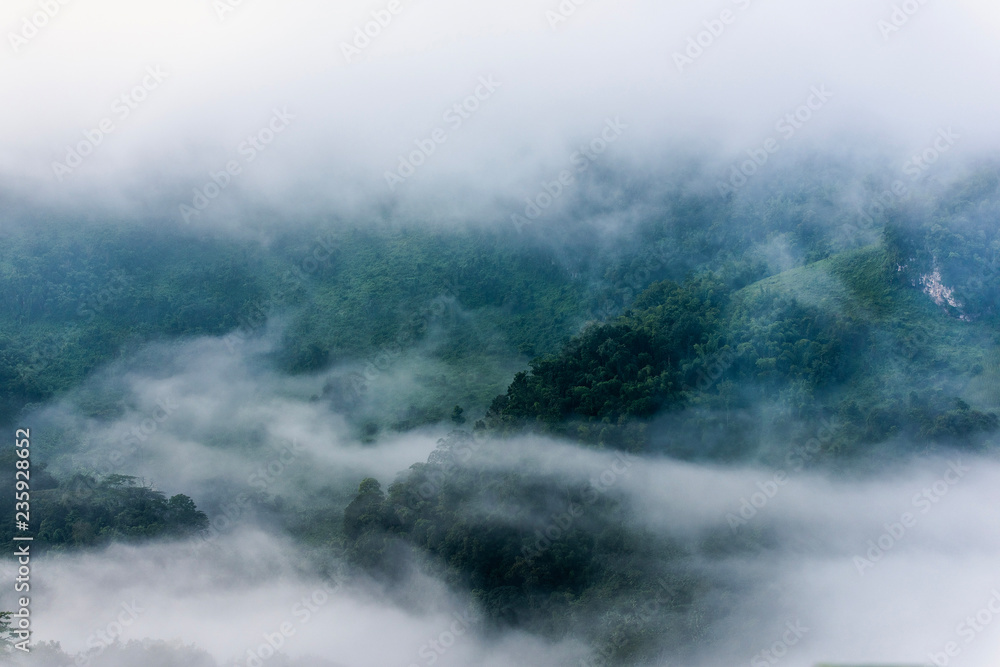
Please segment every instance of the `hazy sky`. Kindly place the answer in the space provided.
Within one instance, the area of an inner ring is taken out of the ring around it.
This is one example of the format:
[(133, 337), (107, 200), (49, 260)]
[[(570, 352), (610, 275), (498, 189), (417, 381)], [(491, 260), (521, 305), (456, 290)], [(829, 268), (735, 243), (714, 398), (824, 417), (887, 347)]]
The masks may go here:
[[(557, 0), (513, 0), (502, 4), (428, 0), (389, 2), (246, 1), (219, 16), (220, 0), (179, 0), (167, 4), (126, 0), (70, 0), (48, 19), (35, 1), (9, 0), (0, 9), (0, 25), (8, 33), (0, 51), (0, 84), (12, 97), (0, 112), (0, 167), (5, 195), (81, 207), (96, 199), (105, 204), (134, 204), (146, 216), (172, 218), (232, 159), (241, 171), (196, 220), (224, 217), (240, 201), (273, 206), (282, 213), (342, 213), (435, 200), (435, 215), (505, 218), (509, 202), (520, 202), (569, 166), (576, 148), (598, 137), (610, 118), (628, 127), (598, 160), (640, 167), (671, 158), (679, 148), (712, 149), (734, 159), (776, 137), (785, 152), (812, 146), (845, 147), (845, 135), (867, 149), (875, 138), (902, 154), (930, 147), (942, 127), (961, 136), (951, 154), (973, 153), (1000, 143), (996, 123), (1000, 102), (991, 83), (1000, 61), (1000, 9), (985, 0), (926, 1), (911, 15), (897, 14), (889, 0), (807, 3), (791, 0), (722, 0), (712, 3), (589, 0), (564, 17)], [(391, 191), (384, 176), (437, 129), (445, 134), (411, 177)], [(832, 94), (791, 137), (777, 132), (776, 122), (806, 104), (815, 85)], [(114, 128), (70, 173), (52, 167), (107, 118)], [(268, 126), (276, 108), (295, 117), (261, 151), (242, 143)], [(368, 26), (377, 35), (348, 59), (342, 46), (379, 16), (387, 26)], [(477, 92), (466, 118), (448, 110)], [(122, 102), (143, 81), (156, 86)], [(498, 83), (483, 95), (480, 76)], [(34, 34), (24, 20), (45, 24)], [(707, 44), (700, 54), (689, 39)], [(164, 74), (150, 79), (150, 66)]]

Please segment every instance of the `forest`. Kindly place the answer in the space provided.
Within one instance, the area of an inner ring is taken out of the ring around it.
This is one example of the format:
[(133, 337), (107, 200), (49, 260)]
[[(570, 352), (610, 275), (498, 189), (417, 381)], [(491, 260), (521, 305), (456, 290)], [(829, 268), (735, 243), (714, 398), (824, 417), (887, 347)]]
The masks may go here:
[[(554, 640), (583, 632), (595, 638), (603, 664), (639, 664), (712, 639), (734, 588), (706, 573), (706, 564), (768, 551), (776, 537), (765, 522), (731, 534), (725, 523), (692, 541), (655, 533), (635, 518), (632, 498), (616, 485), (573, 480), (539, 469), (512, 473), (503, 461), (526, 437), (578, 442), (608, 459), (613, 480), (634, 454), (724, 464), (781, 464), (795, 452), (764, 444), (806, 442), (825, 424), (835, 425), (802, 463), (809, 469), (876, 470), (914, 453), (991, 451), (1000, 425), (997, 358), (1000, 230), (988, 222), (1000, 214), (1000, 168), (984, 164), (948, 189), (884, 214), (875, 227), (852, 227), (859, 219), (837, 208), (830, 174), (779, 178), (780, 193), (765, 197), (691, 193), (681, 186), (658, 193), (658, 213), (608, 244), (579, 235), (555, 241), (530, 232), (346, 226), (277, 233), (269, 244), (136, 229), (125, 223), (92, 223), (69, 232), (56, 221), (9, 235), (0, 251), (0, 276), (9, 287), (0, 298), (0, 420), (10, 426), (49, 402), (71, 400), (90, 424), (110, 423), (135, 408), (124, 393), (93, 391), (87, 379), (147, 346), (212, 337), (240, 350), (266, 340), (258, 359), (283, 378), (319, 378), (311, 403), (343, 419), (364, 444), (445, 427), (434, 452), (388, 481), (366, 476), (314, 498), (285, 498), (264, 485), (255, 514), (308, 547), (319, 561), (336, 557), (390, 587), (414, 575), (415, 562), (428, 562), (454, 590), (467, 591), (493, 632), (524, 627)], [(56, 553), (205, 535), (215, 506), (121, 471), (66, 467), (75, 437), (64, 432), (41, 443), (31, 486), (39, 547)], [(413, 386), (396, 387), (393, 373), (404, 366), (413, 372)], [(13, 497), (11, 480), (0, 484), (0, 496)]]

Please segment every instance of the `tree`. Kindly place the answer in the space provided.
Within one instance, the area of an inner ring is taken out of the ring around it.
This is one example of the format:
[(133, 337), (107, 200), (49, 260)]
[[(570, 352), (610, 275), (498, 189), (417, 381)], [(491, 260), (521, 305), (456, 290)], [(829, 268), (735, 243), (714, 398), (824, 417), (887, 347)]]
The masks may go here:
[(344, 522), (345, 534), (354, 539), (369, 529), (379, 526), (382, 518), (383, 504), (385, 500), (385, 495), (379, 482), (373, 478), (367, 478), (360, 482), (358, 494), (345, 510), (344, 515)]

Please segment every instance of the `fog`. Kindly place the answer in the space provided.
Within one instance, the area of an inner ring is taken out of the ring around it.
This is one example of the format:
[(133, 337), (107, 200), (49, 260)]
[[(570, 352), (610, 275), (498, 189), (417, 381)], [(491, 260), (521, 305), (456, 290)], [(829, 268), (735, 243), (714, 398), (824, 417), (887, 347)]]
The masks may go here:
[[(454, 625), (459, 638), (442, 657), (449, 664), (501, 665), (536, 660), (551, 664), (557, 657), (583, 653), (571, 643), (553, 647), (520, 632), (493, 640), (475, 638), (482, 621), (475, 608), (453, 599), (443, 587), (430, 578), (410, 583), (425, 603), (420, 610), (406, 610), (384, 603), (376, 592), (346, 583), (335, 575), (324, 578), (304, 568), (305, 555), (289, 540), (249, 528), (227, 535), (211, 545), (210, 559), (200, 544), (187, 556), (182, 545), (152, 545), (138, 548), (114, 547), (104, 552), (70, 558), (48, 558), (36, 568), (37, 576), (46, 580), (36, 595), (35, 613), (47, 620), (39, 622), (36, 639), (58, 638), (68, 652), (91, 648), (92, 665), (115, 664), (107, 638), (180, 641), (209, 653), (218, 664), (246, 664), (251, 650), (264, 657), (267, 665), (277, 663), (268, 650), (265, 635), (301, 665), (407, 665), (423, 661), (418, 652)], [(43, 661), (28, 664), (64, 664)], [(464, 624), (456, 626), (456, 613)]]
[[(68, 226), (118, 221), (192, 234), (239, 235), (342, 224), (517, 229), (543, 191), (553, 204), (528, 232), (560, 248), (559, 256), (574, 273), (576, 242), (601, 257), (657, 257), (627, 232), (662, 213), (658, 198), (675, 191), (753, 199), (789, 176), (808, 178), (815, 155), (844, 177), (808, 201), (810, 225), (837, 224), (895, 178), (914, 182), (916, 208), (1000, 148), (1000, 99), (993, 84), (1000, 62), (1000, 8), (983, 0), (805, 3), (793, 0), (696, 2), (512, 0), (502, 4), (417, 0), (329, 3), (316, 0), (175, 0), (165, 3), (112, 0), (7, 0), (0, 9), (0, 84), (10, 97), (0, 112), (0, 231), (45, 220)], [(558, 640), (543, 627), (492, 626), (475, 594), (416, 546), (393, 543), (397, 580), (384, 582), (350, 561), (339, 527), (362, 478), (373, 477), (386, 489), (440, 449), (455, 425), (445, 419), (410, 430), (391, 427), (435, 399), (426, 378), (450, 372), (434, 350), (441, 330), (391, 358), (359, 393), (349, 379), (371, 366), (370, 359), (339, 359), (325, 370), (289, 376), (274, 362), (293, 313), (277, 312), (253, 335), (200, 336), (133, 346), (74, 387), (21, 413), (38, 434), (36, 450), (61, 481), (78, 472), (132, 475), (167, 494), (188, 494), (209, 517), (210, 527), (195, 537), (36, 555), (33, 562), (32, 609), (35, 653), (14, 663), (43, 666), (342, 667), (601, 664), (596, 628), (621, 611), (579, 602), (573, 632)], [(658, 665), (948, 664), (995, 667), (999, 652), (1000, 462), (991, 454), (939, 450), (897, 458), (912, 444), (898, 438), (858, 466), (826, 466), (801, 455), (802, 440), (766, 426), (776, 404), (760, 400), (733, 421), (761, 424), (759, 442), (729, 465), (702, 462), (733, 443), (700, 430), (692, 413), (659, 417), (651, 452), (626, 455), (552, 437), (484, 437), (465, 468), (530, 478), (555, 488), (597, 487), (613, 509), (584, 509), (580, 525), (602, 530), (624, 515), (623, 529), (684, 551), (683, 567), (712, 583), (700, 601), (713, 615), (709, 634), (676, 648), (665, 639)], [(566, 501), (553, 492), (510, 501), (510, 526), (527, 534), (549, 525)], [(807, 304), (841, 314), (851, 296), (833, 273), (824, 273), (822, 296), (797, 273), (782, 289)], [(804, 264), (803, 250), (776, 233), (750, 251), (773, 274)], [(481, 384), (503, 389), (528, 359), (500, 345)], [(326, 542), (292, 536), (288, 517), (312, 517), (325, 508)], [(898, 394), (911, 385), (903, 358), (898, 376), (881, 378)], [(470, 523), (496, 515), (483, 502), (462, 509)], [(478, 316), (451, 299), (447, 306), (473, 330)], [(970, 230), (993, 216), (985, 207), (967, 214)], [(856, 230), (855, 245), (874, 243), (878, 230)], [(749, 158), (760, 176), (731, 180)], [(17, 608), (13, 591), (0, 589), (0, 609)], [(464, 403), (471, 426), (488, 405)], [(672, 568), (667, 555), (650, 557), (652, 570)], [(13, 580), (13, 561), (2, 560), (0, 578)], [(992, 407), (980, 385), (975, 409)], [(552, 194), (563, 171), (578, 173)]]
[[(898, 164), (932, 144), (940, 128), (950, 128), (961, 137), (949, 161), (997, 146), (997, 101), (988, 83), (998, 64), (998, 10), (987, 2), (924, 3), (894, 31), (884, 28), (894, 12), (892, 2), (795, 3), (742, 0), (709, 7), (696, 3), (586, 2), (564, 17), (557, 3), (518, 1), (495, 7), (455, 2), (405, 2), (359, 55), (343, 53), (358, 28), (386, 9), (377, 3), (245, 2), (219, 16), (220, 1), (186, 0), (168, 5), (99, 0), (64, 5), (29, 39), (11, 41), (1, 53), (0, 82), (20, 100), (0, 111), (0, 162), (8, 211), (17, 205), (141, 218), (163, 224), (239, 226), (249, 220), (300, 224), (318, 216), (502, 224), (570, 164), (578, 148), (598, 137), (609, 119), (628, 126), (597, 160), (620, 171), (657, 172), (669, 157), (694, 156), (707, 164), (710, 183), (770, 138), (778, 139), (777, 163), (799, 150), (858, 151), (872, 158), (887, 155)], [(105, 118), (115, 127), (69, 174), (52, 167)], [(205, 208), (185, 217), (180, 210), (234, 159), (241, 169)], [(413, 172), (391, 189), (385, 177), (438, 128), (443, 139)], [(19, 36), (37, 4), (21, 0), (4, 3), (0, 23)], [(778, 133), (775, 123), (808, 102), (815, 87), (830, 94), (807, 121)], [(691, 62), (677, 61), (707, 22), (720, 31)], [(277, 109), (286, 126), (258, 150), (243, 143), (269, 126)], [(469, 112), (457, 117), (452, 107), (475, 94)], [(144, 84), (134, 100), (119, 99)], [(728, 24), (715, 25), (724, 10)]]
[[(328, 500), (346, 503), (361, 477), (374, 476), (387, 486), (412, 463), (426, 459), (448, 426), (401, 434), (387, 433), (364, 445), (345, 416), (317, 394), (337, 370), (288, 378), (266, 363), (281, 328), (275, 324), (262, 336), (243, 340), (207, 337), (146, 347), (96, 373), (78, 389), (26, 416), (37, 430), (53, 435), (42, 442), (53, 471), (67, 474), (77, 469), (141, 476), (156, 487), (193, 496), (212, 519), (208, 531), (192, 539), (41, 556), (33, 566), (34, 665), (130, 665), (159, 655), (163, 665), (257, 665), (248, 651), (257, 651), (262, 664), (312, 666), (451, 665), (580, 665), (596, 658), (585, 628), (600, 621), (601, 609), (581, 609), (579, 632), (557, 642), (529, 626), (516, 630), (490, 630), (470, 593), (447, 582), (442, 565), (408, 549), (402, 581), (380, 582), (347, 565), (336, 548), (305, 547), (279, 527), (272, 500), (279, 495), (287, 506), (309, 508)], [(1000, 580), (994, 565), (1000, 555), (1000, 464), (995, 458), (956, 452), (946, 457), (925, 456), (863, 472), (815, 468), (806, 456), (777, 458), (774, 465), (723, 466), (596, 450), (544, 437), (481, 439), (468, 466), (503, 473), (528, 474), (570, 486), (589, 483), (626, 508), (629, 521), (652, 536), (682, 545), (691, 554), (690, 567), (718, 585), (704, 596), (706, 607), (721, 612), (708, 639), (662, 659), (700, 667), (750, 663), (810, 667), (824, 661), (922, 664), (955, 641), (963, 666), (992, 666), (1000, 641), (993, 623)], [(509, 516), (527, 534), (563, 509), (555, 495), (547, 505), (525, 499)], [(387, 386), (405, 383), (408, 372), (427, 362), (417, 350), (388, 372)], [(801, 451), (801, 442), (762, 442), (762, 453)], [(759, 549), (740, 550), (746, 535), (765, 535)], [(580, 520), (593, 528), (608, 518), (594, 509)], [(468, 520), (483, 521), (488, 508), (469, 506)], [(0, 607), (14, 604), (11, 591), (3, 592)], [(39, 645), (57, 640), (60, 650)]]
[[(597, 479), (650, 534), (676, 539), (695, 550), (695, 567), (728, 587), (724, 597), (710, 602), (728, 608), (712, 642), (696, 646), (682, 664), (705, 666), (749, 663), (768, 649), (781, 652), (781, 664), (808, 667), (823, 661), (926, 664), (928, 654), (957, 641), (963, 666), (992, 666), (1000, 642), (989, 607), (1000, 585), (995, 563), (1000, 551), (1000, 511), (996, 502), (1000, 471), (997, 459), (960, 454), (946, 458), (917, 458), (889, 473), (863, 476), (781, 468), (704, 466), (653, 456), (621, 455), (537, 437), (501, 442), (483, 441), (469, 465), (555, 477), (570, 485)], [(210, 656), (209, 664), (246, 666), (247, 650), (258, 650), (268, 635), (296, 665), (576, 665), (589, 654), (585, 635), (554, 643), (528, 628), (521, 631), (487, 632), (475, 602), (443, 582), (438, 565), (415, 555), (405, 581), (394, 591), (345, 567), (337, 557), (302, 546), (254, 514), (221, 521), (216, 511), (208, 538), (42, 556), (33, 567), (36, 642), (55, 640), (69, 656), (91, 648), (89, 665), (132, 664), (101, 638), (165, 641), (166, 665), (191, 664), (179, 646), (192, 645)], [(200, 371), (219, 380), (196, 391), (180, 391), (192, 378), (183, 358), (213, 342), (207, 339), (173, 351), (175, 367), (159, 369), (160, 380), (137, 383), (149, 395), (175, 396), (179, 406), (135, 459), (122, 465), (119, 473), (156, 475), (157, 484), (203, 497), (251, 490), (243, 475), (258, 462), (260, 453), (206, 444), (208, 424), (225, 424), (229, 433), (250, 432), (268, 423), (267, 441), (295, 425), (307, 451), (268, 487), (294, 503), (311, 503), (317, 477), (371, 474), (388, 483), (411, 462), (426, 457), (431, 439), (413, 433), (363, 448), (338, 431), (335, 418), (312, 403), (291, 397), (273, 415), (266, 412), (275, 385), (257, 378), (264, 397), (248, 396), (244, 385), (210, 367)], [(706, 551), (706, 537), (735, 542), (748, 529), (769, 535), (763, 552), (722, 554)], [(29, 664), (63, 666), (69, 658), (46, 658), (43, 650)], [(135, 421), (129, 414), (105, 429), (111, 433)], [(526, 507), (543, 523), (552, 508)], [(32, 418), (43, 425), (55, 407)]]
[[(302, 499), (331, 486), (352, 488), (365, 475), (388, 478), (428, 455), (447, 428), (439, 427), (388, 437), (371, 446), (361, 443), (355, 426), (319, 397), (327, 380), (343, 372), (338, 367), (320, 375), (290, 377), (278, 372), (266, 361), (278, 335), (278, 328), (260, 338), (204, 338), (173, 344), (154, 345), (95, 374), (81, 387), (59, 402), (40, 409), (34, 417), (54, 436), (52, 442), (46, 442), (53, 472), (67, 474), (77, 470), (135, 475), (197, 498), (211, 510), (243, 493), (262, 491), (272, 495), (298, 494)], [(413, 353), (373, 379), (371, 391), (352, 398), (363, 403), (374, 402), (388, 413), (391, 393), (383, 389), (396, 386), (394, 405), (402, 405), (421, 389), (414, 381), (414, 366), (430, 364)], [(415, 385), (408, 393), (400, 385)]]
[[(270, 639), (281, 651), (262, 664), (319, 665), (578, 665), (595, 651), (584, 630), (599, 613), (581, 610), (580, 633), (557, 642), (532, 629), (490, 631), (474, 598), (446, 581), (440, 565), (410, 549), (401, 582), (379, 582), (346, 565), (338, 551), (302, 545), (272, 521), (267, 496), (280, 496), (292, 506), (310, 507), (331, 494), (345, 502), (360, 477), (372, 475), (388, 485), (413, 462), (425, 460), (447, 427), (383, 436), (365, 445), (329, 403), (313, 398), (330, 373), (292, 378), (276, 374), (262, 361), (274, 340), (274, 333), (234, 344), (218, 337), (150, 346), (92, 376), (81, 388), (29, 415), (37, 430), (55, 435), (43, 441), (56, 473), (81, 469), (142, 476), (157, 487), (191, 494), (213, 519), (209, 531), (188, 541), (113, 546), (94, 551), (42, 555), (33, 566), (35, 642), (58, 641), (64, 654), (38, 647), (29, 664), (63, 667), (78, 653), (94, 666), (134, 664), (139, 640), (159, 650), (164, 664), (242, 665)], [(784, 665), (810, 667), (822, 661), (923, 663), (955, 641), (964, 666), (991, 666), (1000, 644), (990, 608), (1000, 584), (995, 564), (1000, 552), (1000, 463), (992, 456), (917, 457), (888, 469), (831, 472), (807, 465), (808, 458), (785, 458), (776, 465), (721, 466), (596, 450), (557, 440), (524, 436), (513, 440), (480, 439), (469, 467), (537, 476), (570, 486), (589, 483), (626, 508), (629, 521), (656, 538), (677, 541), (692, 553), (691, 567), (720, 585), (707, 594), (707, 606), (725, 610), (709, 639), (667, 659), (691, 665), (768, 664), (767, 649)], [(509, 514), (528, 532), (563, 507), (526, 500)], [(728, 549), (749, 534), (765, 535), (761, 550)], [(777, 451), (794, 452), (801, 443), (781, 441), (766, 443)], [(582, 522), (604, 522), (607, 516), (585, 509)], [(470, 521), (483, 520), (486, 508), (466, 508)], [(235, 499), (260, 491), (246, 508)], [(0, 594), (0, 607), (13, 603), (11, 591)]]

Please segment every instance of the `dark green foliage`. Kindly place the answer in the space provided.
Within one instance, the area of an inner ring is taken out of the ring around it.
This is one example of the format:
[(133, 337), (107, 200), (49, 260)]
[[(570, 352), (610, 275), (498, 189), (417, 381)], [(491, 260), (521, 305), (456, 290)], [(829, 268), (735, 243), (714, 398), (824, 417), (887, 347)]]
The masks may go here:
[(851, 319), (805, 306), (786, 295), (771, 292), (758, 295), (750, 309), (742, 304), (733, 311), (729, 324), (731, 346), (740, 351), (735, 375), (744, 383), (755, 386), (761, 394), (769, 393), (791, 382), (799, 381), (812, 388), (820, 387), (845, 380), (853, 368), (848, 350), (865, 346), (865, 326)]
[(345, 360), (379, 361), (389, 351), (404, 353), (431, 340), (430, 355), (449, 367), (449, 373), (462, 377), (473, 366), (483, 378), (450, 384), (440, 395), (484, 404), (513, 374), (519, 347), (551, 351), (584, 316), (579, 291), (550, 249), (511, 242), (499, 233), (440, 234), (418, 229), (365, 231), (342, 228), (317, 237), (294, 231), (281, 233), (269, 249), (246, 241), (216, 239), (112, 225), (70, 225), (53, 222), (10, 234), (0, 249), (0, 405), (0, 423), (7, 420), (26, 404), (41, 402), (73, 386), (96, 368), (148, 341), (180, 336), (231, 334), (230, 343), (258, 335), (272, 316), (283, 315), (288, 325), (274, 359), (286, 372), (312, 372)]
[(638, 297), (632, 309), (612, 323), (592, 326), (575, 338), (558, 355), (534, 360), (530, 373), (518, 373), (505, 395), (493, 400), (486, 423), (501, 428), (537, 423), (552, 429), (569, 420), (620, 425), (630, 419), (647, 419), (666, 407), (679, 403), (682, 398), (683, 368), (697, 355), (697, 348), (707, 342), (719, 324), (720, 308), (725, 304), (725, 293), (720, 282), (708, 277), (681, 285), (665, 282), (655, 284)]
[(929, 439), (938, 440), (968, 441), (976, 435), (994, 432), (1000, 425), (1000, 419), (995, 413), (986, 413), (973, 409), (961, 399), (956, 399), (954, 408), (949, 410), (940, 406), (936, 409), (927, 402), (916, 399), (913, 403), (909, 416), (914, 423), (919, 425), (921, 435)]
[[(842, 253), (731, 292), (721, 279), (707, 276), (683, 284), (656, 282), (635, 298), (629, 310), (611, 323), (591, 326), (564, 346), (559, 354), (534, 360), (529, 371), (517, 374), (505, 394), (494, 398), (484, 423), (500, 434), (535, 428), (591, 442), (629, 448), (649, 447), (651, 434), (642, 423), (670, 408), (698, 407), (712, 409), (674, 418), (697, 436), (717, 432), (730, 442), (725, 449), (710, 446), (703, 453), (727, 458), (752, 455), (759, 447), (758, 439), (780, 432), (787, 418), (756, 407), (775, 403), (783, 414), (807, 425), (822, 415), (840, 414), (842, 427), (829, 453), (860, 455), (870, 446), (901, 437), (916, 442), (970, 446), (997, 429), (997, 417), (990, 411), (953, 407), (966, 379), (986, 373), (984, 337), (990, 335), (957, 308), (940, 309), (922, 290), (917, 246), (921, 243), (914, 231), (891, 226), (885, 230), (883, 244)], [(923, 399), (915, 405), (906, 394), (915, 383)], [(742, 411), (740, 427), (730, 421), (734, 410)], [(686, 444), (684, 456), (696, 454)]]
[(80, 382), (87, 374), (137, 343), (165, 336), (221, 334), (237, 326), (266, 295), (263, 277), (266, 261), (248, 245), (182, 237), (137, 228), (38, 224), (30, 230), (9, 236), (0, 248), (0, 397), (0, 422), (27, 402), (41, 401)]
[[(448, 332), (447, 341), (436, 352), (445, 361), (459, 361), (502, 352), (515, 352), (521, 345), (532, 345), (544, 350), (552, 349), (581, 315), (577, 290), (548, 249), (510, 242), (501, 235), (482, 232), (437, 234), (414, 228), (374, 231), (347, 228), (328, 235), (327, 242), (338, 249), (335, 265), (324, 274), (309, 275), (302, 285), (301, 311), (287, 335), (281, 362), (292, 371), (314, 370), (328, 361), (343, 360), (403, 344), (404, 348), (424, 340), (433, 327)], [(309, 244), (290, 240), (285, 251), (290, 258), (307, 253)], [(463, 310), (475, 315), (479, 326), (471, 327), (462, 320)]]
[(344, 532), (350, 538), (355, 539), (363, 533), (381, 524), (382, 505), (385, 500), (385, 495), (378, 481), (371, 478), (367, 478), (360, 483), (357, 497), (344, 510)]
[[(37, 463), (32, 465), (30, 482), (31, 526), (35, 544), (45, 548), (67, 548), (99, 546), (116, 539), (133, 540), (172, 536), (187, 536), (208, 526), (208, 518), (197, 509), (192, 499), (184, 495), (166, 496), (132, 477), (114, 474), (99, 478), (79, 473), (60, 483), (46, 472), (44, 464)], [(0, 505), (13, 518), (14, 475), (4, 475), (0, 480), (0, 496), (4, 499)], [(13, 523), (4, 522), (0, 531), (0, 539), (11, 540), (15, 534)], [(13, 453), (9, 450), (0, 457), (0, 465), (9, 470), (15, 469)]]
[[(384, 493), (375, 480), (365, 479), (345, 512), (345, 531), (352, 560), (387, 581), (396, 580), (407, 561), (404, 546), (426, 552), (445, 568), (449, 580), (455, 585), (470, 590), (492, 625), (514, 625), (557, 636), (584, 630), (576, 625), (585, 609), (610, 611), (617, 618), (596, 629), (618, 657), (649, 655), (659, 638), (669, 636), (678, 644), (691, 641), (707, 630), (707, 609), (697, 600), (708, 584), (691, 573), (687, 548), (637, 527), (624, 502), (614, 490), (565, 480), (551, 474), (509, 471), (489, 464), (491, 454), (478, 450), (483, 444), (464, 432), (455, 432), (441, 442), (426, 464), (416, 464)], [(656, 611), (638, 623), (635, 612), (654, 599)]]

